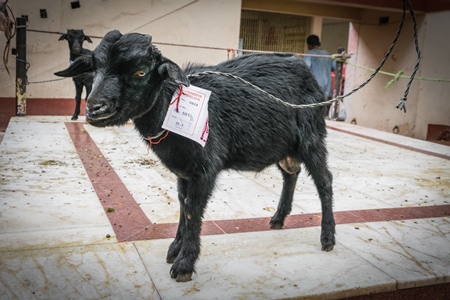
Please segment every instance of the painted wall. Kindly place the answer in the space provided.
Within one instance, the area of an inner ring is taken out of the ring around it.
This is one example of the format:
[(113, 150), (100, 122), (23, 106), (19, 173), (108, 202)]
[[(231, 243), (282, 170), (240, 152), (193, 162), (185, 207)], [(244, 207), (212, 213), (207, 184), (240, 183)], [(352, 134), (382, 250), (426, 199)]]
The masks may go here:
[[(214, 50), (160, 45), (156, 43), (168, 43), (234, 49), (238, 48), (241, 5), (241, 0), (135, 0), (119, 1), (115, 0), (89, 1), (80, 0), (81, 8), (71, 9), (71, 0), (58, 1), (50, 0), (31, 1), (23, 0), (10, 1), (15, 16), (28, 15), (28, 29), (57, 32), (64, 32), (68, 29), (83, 29), (86, 35), (101, 37), (110, 30), (117, 29), (123, 33), (138, 32), (152, 35), (153, 41), (165, 56), (182, 65), (190, 61), (213, 64), (227, 59), (228, 54), (227, 50)], [(34, 82), (57, 79), (53, 72), (66, 68), (69, 63), (69, 49), (66, 41), (58, 41), (60, 35), (27, 31), (27, 60), (31, 66), (28, 72), (28, 82)], [(27, 86), (26, 98), (74, 98), (74, 87), (71, 79), (64, 80), (45, 83), (33, 83)], [(7, 74), (4, 66), (0, 63), (0, 97), (14, 97), (15, 75), (15, 57), (10, 55), (9, 69), (12, 75)], [(94, 38), (92, 44), (84, 42), (84, 47), (93, 50), (101, 39)], [(44, 19), (40, 18), (40, 9), (46, 9), (48, 18)], [(4, 35), (0, 35), (0, 46), (2, 50), (6, 40)], [(15, 49), (15, 38), (11, 45)]]
[[(348, 120), (356, 119), (357, 123), (363, 126), (380, 129), (386, 131), (390, 131), (397, 125), (400, 129), (402, 134), (410, 135), (414, 125), (417, 103), (418, 85), (416, 81), (411, 87), (407, 102), (407, 114), (394, 108), (403, 94), (408, 79), (401, 79), (387, 90), (385, 86), (393, 78), (379, 74), (368, 85), (350, 97), (344, 100), (348, 109)], [(394, 37), (398, 23), (394, 23), (386, 25), (360, 25), (358, 32), (359, 43), (355, 55), (350, 61), (350, 63), (371, 68), (376, 68), (384, 57)], [(412, 26), (412, 22), (406, 22), (401, 35), (390, 57), (381, 70), (388, 72), (395, 73), (403, 70), (405, 74), (411, 74), (415, 64), (414, 46)], [(372, 72), (367, 70), (357, 68), (353, 78), (347, 77), (346, 92), (357, 86), (368, 78)], [(348, 65), (347, 70), (352, 69), (353, 65)]]
[[(428, 124), (437, 124), (450, 125), (450, 84), (416, 80), (411, 85), (406, 103), (407, 113), (395, 108), (403, 95), (409, 79), (401, 78), (388, 89), (385, 85), (393, 78), (386, 75), (378, 74), (368, 85), (345, 100), (348, 115), (347, 122), (356, 121), (358, 125), (391, 132), (397, 127), (399, 134), (422, 139), (426, 138)], [(416, 16), (418, 24), (419, 44), (422, 54), (422, 58), (417, 77), (430, 77), (450, 79), (450, 41), (443, 37), (448, 36), (447, 29), (450, 24), (450, 12), (422, 14)], [(391, 44), (397, 30), (400, 18), (397, 14), (390, 17), (391, 22), (386, 25), (372, 24), (372, 20), (378, 20), (378, 17), (387, 14), (373, 11), (363, 13), (361, 24), (352, 24), (350, 31), (350, 42), (349, 46), (354, 54), (348, 62), (361, 66), (376, 68), (380, 63)], [(406, 76), (412, 74), (417, 58), (413, 36), (413, 22), (409, 17), (405, 22), (401, 35), (390, 57), (386, 62), (382, 70), (394, 74), (402, 70)], [(358, 86), (368, 78), (372, 72), (348, 64), (345, 90), (347, 92)]]
[[(438, 78), (445, 78), (450, 81), (450, 43), (448, 30), (450, 26), (450, 11), (444, 12), (427, 14), (424, 21), (425, 29), (420, 31), (423, 35), (423, 43), (422, 47), (423, 61), (420, 70), (420, 76)], [(417, 112), (415, 121), (416, 127), (416, 137), (423, 139), (426, 137), (427, 124), (438, 124), (450, 126), (450, 82), (419, 81)]]

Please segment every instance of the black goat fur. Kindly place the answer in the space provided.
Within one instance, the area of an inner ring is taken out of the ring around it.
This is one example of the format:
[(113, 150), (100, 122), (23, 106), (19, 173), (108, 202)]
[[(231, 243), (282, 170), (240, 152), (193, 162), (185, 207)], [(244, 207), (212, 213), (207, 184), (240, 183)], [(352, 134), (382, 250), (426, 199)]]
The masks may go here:
[[(92, 51), (82, 47), (84, 40), (92, 44), (92, 40), (84, 34), (83, 30), (73, 29), (68, 29), (66, 34), (61, 35), (60, 40), (67, 40), (68, 42), (70, 53), (70, 63), (74, 62), (78, 57), (82, 56), (86, 56), (91, 57)], [(80, 113), (80, 109), (82, 92), (84, 87), (86, 91), (86, 99), (87, 99), (92, 89), (93, 77), (91, 73), (85, 73), (73, 77), (75, 88), (75, 102), (76, 100), (75, 110), (71, 120), (77, 120)]]
[(168, 250), (167, 262), (173, 263), (170, 273), (178, 281), (190, 281), (200, 252), (200, 234), (203, 215), (209, 198), (213, 191), (218, 174), (223, 170), (229, 169), (258, 172), (275, 163), (281, 172), (284, 182), (277, 210), (270, 222), (271, 228), (279, 229), (283, 227), (285, 218), (290, 213), (296, 184), (302, 162), (314, 181), (322, 204), (322, 216), (321, 239), (322, 250), (331, 251), (335, 244), (335, 224), (332, 208), (332, 175), (327, 166), (326, 131), (323, 106), (310, 108), (291, 108), (277, 102), (239, 80), (214, 74), (189, 76), (206, 70), (233, 74), (288, 102), (295, 104), (310, 104), (325, 101), (324, 97), (310, 70), (296, 54), (250, 54), (231, 59), (214, 66), (190, 64), (183, 69), (162, 55), (151, 42), (151, 36), (134, 33), (123, 35), (116, 30), (107, 34), (93, 53), (92, 58), (77, 59), (68, 69), (54, 74), (61, 76), (71, 76), (94, 71), (94, 88), (87, 101), (86, 119), (90, 124), (100, 127), (122, 125), (131, 118), (143, 140), (159, 133), (171, 99), (180, 84), (197, 86), (212, 91), (209, 103), (209, 135), (205, 147), (180, 135), (171, 133), (152, 149), (166, 167), (177, 175), (180, 219), (176, 236)]

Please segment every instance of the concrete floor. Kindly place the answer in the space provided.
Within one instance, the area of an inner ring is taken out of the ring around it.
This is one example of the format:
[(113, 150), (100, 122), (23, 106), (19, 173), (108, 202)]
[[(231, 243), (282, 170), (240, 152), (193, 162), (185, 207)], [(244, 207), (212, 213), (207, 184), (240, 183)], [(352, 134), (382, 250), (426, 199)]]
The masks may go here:
[(450, 147), (338, 122), (328, 122), (329, 163), (334, 176), (334, 206), (337, 225), (337, 245), (332, 252), (321, 252), (320, 247), (320, 202), (311, 179), (303, 172), (299, 178), (292, 212), (284, 230), (269, 230), (269, 218), (275, 211), (281, 187), (281, 177), (276, 168), (269, 168), (258, 174), (250, 173), (223, 172), (208, 207), (202, 231), (202, 252), (193, 281), (179, 284), (169, 277), (170, 265), (165, 262), (166, 251), (174, 235), (179, 216), (175, 178), (142, 143), (131, 125), (104, 129), (92, 127), (82, 121), (71, 122), (68, 117), (34, 117), (12, 117), (0, 146), (0, 299), (334, 299), (373, 295), (392, 295), (421, 288), (421, 295), (443, 300), (441, 291), (450, 289)]

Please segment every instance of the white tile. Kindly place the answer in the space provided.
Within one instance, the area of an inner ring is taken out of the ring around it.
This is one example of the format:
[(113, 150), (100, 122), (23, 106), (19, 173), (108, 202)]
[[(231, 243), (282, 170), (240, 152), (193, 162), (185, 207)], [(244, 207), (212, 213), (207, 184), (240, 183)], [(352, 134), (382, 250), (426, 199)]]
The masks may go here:
[[(356, 133), (369, 136), (383, 140), (394, 142), (402, 145), (416, 148), (450, 156), (450, 147), (447, 146), (412, 138), (409, 137), (382, 131), (342, 122), (327, 121), (327, 125), (345, 130)], [(332, 129), (329, 129), (328, 132), (336, 132)]]
[(434, 218), (428, 219), (382, 222), (346, 225), (338, 225), (338, 241), (355, 254), (367, 261), (366, 264), (371, 264), (397, 280), (399, 289), (450, 282), (450, 218)]
[(160, 299), (136, 250), (132, 243), (123, 243), (121, 244), (110, 244), (24, 251), (2, 252), (0, 263), (0, 279), (1, 299), (114, 299)]
[(9, 126), (6, 137), (0, 148), (0, 249), (5, 250), (64, 246), (70, 243), (77, 244), (86, 244), (104, 241), (106, 234), (115, 235), (108, 220), (65, 127), (63, 123), (64, 118), (58, 117), (27, 117), (25, 118), (13, 118)]
[[(0, 213), (0, 234), (12, 232), (50, 230), (54, 228), (62, 229), (92, 226), (105, 226), (109, 225), (109, 221), (101, 205), (96, 196), (90, 198), (86, 197), (82, 194), (78, 193), (79, 201), (69, 194), (65, 196), (61, 195), (44, 195), (40, 193), (30, 195), (24, 192), (18, 191), (14, 193), (16, 198), (3, 199), (1, 205), (3, 212)], [(5, 194), (1, 191), (0, 195)]]
[(395, 282), (392, 278), (343, 247), (338, 244), (332, 252), (323, 252), (320, 248), (320, 231), (316, 228), (300, 229), (202, 237), (202, 254), (196, 265), (198, 273), (193, 275), (193, 280), (186, 283), (178, 283), (169, 276), (170, 265), (165, 262), (166, 252), (171, 240), (159, 240), (134, 242), (162, 298), (167, 299), (268, 299), (288, 298), (323, 299), (343, 298), (365, 293), (389, 291), (395, 289)]
[(6, 232), (0, 233), (0, 251), (18, 251), (49, 248), (55, 248), (71, 246), (82, 246), (98, 244), (112, 243), (117, 242), (117, 240), (113, 230), (110, 225), (94, 226), (90, 224), (84, 224), (80, 223), (78, 227), (62, 228), (56, 227), (43, 230), (33, 230), (33, 228), (24, 229), (23, 231)]

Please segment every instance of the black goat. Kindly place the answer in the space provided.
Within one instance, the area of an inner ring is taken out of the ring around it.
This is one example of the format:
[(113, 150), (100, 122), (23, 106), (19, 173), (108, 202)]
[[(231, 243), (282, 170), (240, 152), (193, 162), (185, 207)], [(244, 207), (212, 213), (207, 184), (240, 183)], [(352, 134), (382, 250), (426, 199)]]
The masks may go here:
[[(92, 56), (92, 51), (82, 47), (84, 41), (92, 43), (91, 39), (83, 33), (83, 30), (68, 29), (66, 34), (61, 35), (60, 40), (67, 40), (68, 42), (70, 53), (70, 65), (75, 61), (75, 59), (81, 56)], [(85, 74), (78, 76), (73, 77), (76, 92), (75, 97), (76, 104), (74, 113), (71, 120), (77, 120), (80, 113), (81, 98), (83, 89), (85, 86), (86, 94), (86, 99), (87, 99), (92, 89), (93, 80), (93, 76), (89, 73), (85, 73)]]
[(181, 85), (193, 85), (212, 91), (209, 103), (209, 134), (205, 147), (178, 134), (170, 133), (163, 139), (153, 139), (152, 149), (166, 167), (177, 175), (178, 191), (180, 206), (180, 220), (175, 239), (168, 249), (167, 262), (173, 263), (170, 273), (178, 281), (190, 281), (200, 252), (200, 235), (203, 214), (219, 173), (225, 169), (258, 172), (275, 163), (281, 172), (284, 182), (278, 209), (270, 222), (271, 228), (279, 229), (283, 227), (285, 218), (290, 213), (296, 184), (302, 162), (314, 180), (322, 205), (322, 221), (321, 242), (323, 251), (331, 251), (335, 244), (335, 223), (332, 208), (332, 175), (327, 167), (326, 130), (323, 107), (297, 109), (291, 108), (277, 102), (240, 80), (219, 75), (200, 73), (208, 70), (233, 74), (255, 85), (277, 97), (294, 104), (310, 104), (324, 101), (324, 96), (310, 71), (301, 58), (294, 54), (254, 54), (241, 56), (213, 66), (202, 66), (190, 65), (183, 70), (161, 54), (151, 42), (151, 36), (134, 33), (123, 35), (116, 30), (108, 33), (94, 51), (93, 56), (77, 59), (68, 69), (55, 73), (59, 76), (73, 76), (86, 72), (94, 71), (94, 88), (87, 101), (86, 119), (90, 124), (100, 127), (122, 125), (132, 118), (138, 132), (147, 143), (162, 131), (161, 127), (173, 95)]

